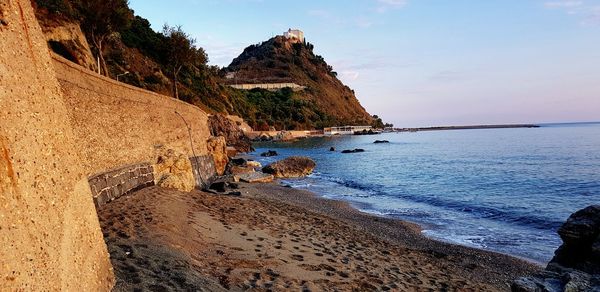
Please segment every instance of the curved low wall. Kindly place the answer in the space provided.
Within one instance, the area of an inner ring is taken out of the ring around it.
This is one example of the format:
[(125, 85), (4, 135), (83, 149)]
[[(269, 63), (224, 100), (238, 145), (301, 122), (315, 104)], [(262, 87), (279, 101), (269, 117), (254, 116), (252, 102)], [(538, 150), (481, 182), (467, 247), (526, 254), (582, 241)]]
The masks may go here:
[(53, 65), (62, 90), (74, 131), (83, 151), (84, 167), (89, 175), (94, 174), (123, 165), (153, 161), (156, 148), (166, 147), (189, 156), (207, 155), (206, 141), (210, 135), (207, 122), (208, 118), (207, 114), (197, 107), (175, 99), (121, 83), (97, 74), (56, 55), (52, 55)]

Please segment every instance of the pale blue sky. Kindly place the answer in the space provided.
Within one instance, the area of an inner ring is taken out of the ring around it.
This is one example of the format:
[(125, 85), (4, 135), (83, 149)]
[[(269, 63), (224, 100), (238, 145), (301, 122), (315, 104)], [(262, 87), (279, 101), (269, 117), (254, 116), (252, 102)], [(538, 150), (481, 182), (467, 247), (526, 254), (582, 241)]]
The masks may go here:
[(157, 31), (166, 23), (183, 26), (208, 52), (211, 64), (226, 66), (248, 45), (261, 42), (290, 28), (302, 28), (308, 41), (314, 44), (316, 53), (322, 55), (334, 68), (345, 83), (355, 90), (360, 101), (370, 113), (379, 115), (398, 126), (417, 126), (504, 123), (586, 121), (600, 121), (600, 0), (348, 0), (344, 1), (222, 0), (130, 0), (130, 5), (138, 14), (150, 20)]

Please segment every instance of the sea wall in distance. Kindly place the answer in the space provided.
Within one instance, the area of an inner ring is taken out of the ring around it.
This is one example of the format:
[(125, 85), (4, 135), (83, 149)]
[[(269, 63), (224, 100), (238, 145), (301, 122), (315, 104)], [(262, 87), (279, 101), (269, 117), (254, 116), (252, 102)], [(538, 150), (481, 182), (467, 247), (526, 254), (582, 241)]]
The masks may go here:
[(273, 90), (277, 90), (285, 88), (290, 88), (295, 91), (301, 91), (307, 88), (305, 87), (307, 86), (302, 86), (295, 83), (262, 83), (258, 84), (234, 84), (228, 85), (231, 87), (236, 89), (245, 90), (250, 90), (258, 88), (260, 89)]
[(45, 39), (35, 17), (29, 0), (0, 0), (0, 235), (0, 291), (110, 291), (114, 281), (112, 269), (93, 203), (88, 182), (88, 170), (85, 166), (88, 160), (81, 154), (84, 145), (71, 125), (70, 113), (56, 77)]

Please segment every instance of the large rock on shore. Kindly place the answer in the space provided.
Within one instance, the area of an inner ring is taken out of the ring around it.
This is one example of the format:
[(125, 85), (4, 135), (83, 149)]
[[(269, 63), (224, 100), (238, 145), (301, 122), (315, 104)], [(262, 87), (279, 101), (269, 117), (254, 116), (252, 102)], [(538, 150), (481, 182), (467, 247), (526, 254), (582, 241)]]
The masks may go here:
[(555, 256), (552, 260), (551, 263), (593, 274), (600, 274), (600, 205), (594, 205), (581, 210), (571, 215), (567, 222), (557, 231), (563, 241), (563, 245), (555, 252)]
[(305, 157), (294, 156), (276, 162), (265, 167), (261, 170), (265, 173), (271, 174), (278, 178), (292, 178), (303, 177), (311, 174), (316, 166), (316, 163), (312, 159)]
[(209, 117), (209, 126), (211, 135), (216, 137), (221, 136), (225, 137), (228, 146), (234, 147), (240, 152), (246, 153), (253, 151), (250, 138), (243, 131), (238, 124), (224, 116), (220, 114), (216, 114)]
[(187, 192), (192, 191), (195, 187), (195, 182), (192, 170), (192, 166), (190, 160), (186, 155), (178, 153), (171, 149), (160, 148), (158, 151), (156, 162), (154, 166), (155, 176), (155, 182), (158, 186), (175, 189)]
[(512, 284), (512, 291), (519, 292), (557, 292), (567, 291), (571, 292), (600, 291), (600, 205), (594, 205), (576, 212), (570, 216), (566, 223), (562, 225), (558, 232), (564, 244), (556, 250), (554, 257), (543, 272), (535, 276), (518, 279)]
[(221, 137), (210, 137), (207, 141), (207, 147), (208, 151), (212, 156), (214, 160), (216, 171), (218, 175), (224, 175), (227, 165), (229, 161), (227, 150), (226, 141), (224, 137), (220, 136)]

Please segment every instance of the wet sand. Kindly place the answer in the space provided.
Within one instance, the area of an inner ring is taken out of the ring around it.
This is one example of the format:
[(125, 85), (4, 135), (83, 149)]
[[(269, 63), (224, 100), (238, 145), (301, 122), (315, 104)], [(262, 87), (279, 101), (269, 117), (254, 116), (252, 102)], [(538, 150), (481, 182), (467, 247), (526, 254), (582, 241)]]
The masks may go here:
[(252, 290), (260, 291), (508, 291), (510, 283), (514, 278), (536, 272), (540, 267), (512, 257), (431, 240), (420, 235), (418, 226), (406, 222), (371, 216), (357, 211), (346, 203), (318, 198), (311, 193), (272, 184), (240, 184), (241, 197), (231, 197), (200, 192), (185, 193), (155, 187), (147, 188), (109, 203), (98, 210), (99, 216), (117, 279), (115, 291), (173, 291), (177, 290), (194, 291)]

